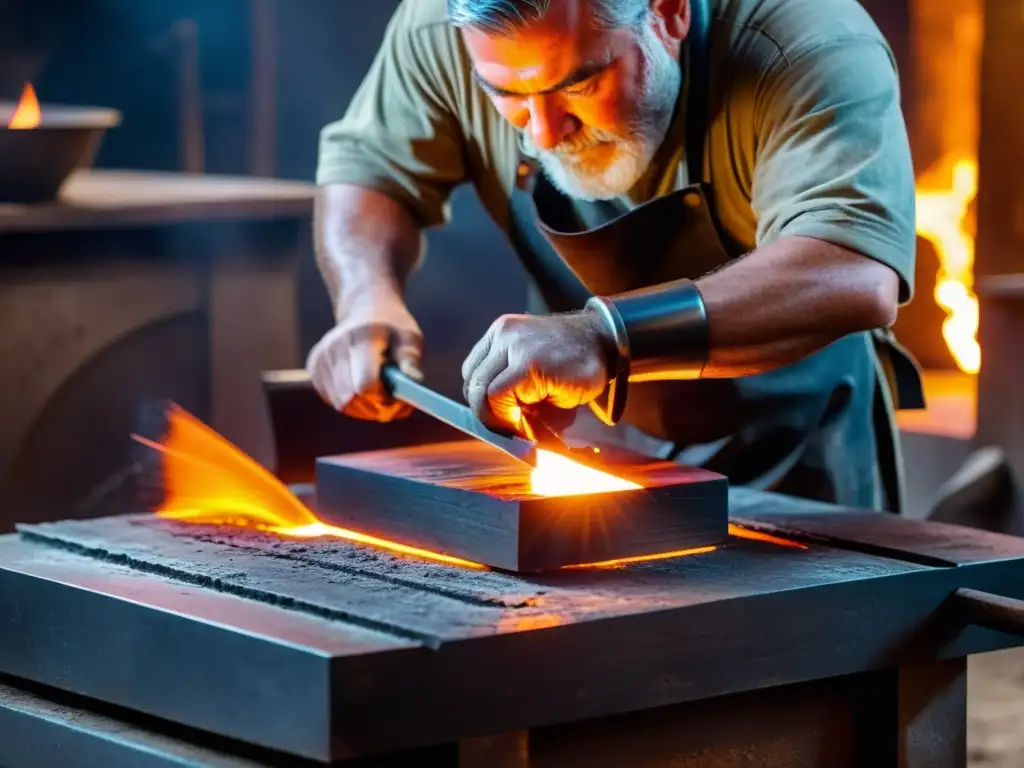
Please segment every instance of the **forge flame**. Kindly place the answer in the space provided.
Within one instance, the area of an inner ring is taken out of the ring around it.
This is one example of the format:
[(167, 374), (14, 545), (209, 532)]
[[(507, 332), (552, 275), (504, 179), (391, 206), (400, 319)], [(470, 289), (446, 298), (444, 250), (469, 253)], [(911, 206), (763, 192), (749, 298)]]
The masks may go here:
[(970, 208), (978, 191), (978, 163), (974, 156), (948, 156), (924, 173), (917, 182), (917, 232), (933, 244), (939, 263), (934, 298), (947, 315), (942, 328), (943, 337), (958, 367), (966, 373), (977, 374), (981, 365), (981, 349), (976, 337), (979, 320), (978, 300), (973, 291), (973, 273), (975, 250), (975, 235)]
[(41, 109), (34, 89), (30, 82), (25, 84), (16, 109), (8, 124), (8, 128), (12, 130), (19, 130), (32, 129), (38, 127), (41, 121)]
[(164, 497), (155, 514), (162, 517), (188, 523), (212, 525), (233, 525), (252, 528), (291, 538), (310, 538), (333, 537), (384, 549), (404, 555), (467, 568), (484, 569), (482, 565), (458, 558), (377, 538), (369, 535), (323, 523), (274, 475), (223, 437), (180, 407), (171, 406), (167, 413), (167, 424), (159, 441), (133, 434), (133, 439), (159, 452), (161, 459), (157, 477), (152, 479)]

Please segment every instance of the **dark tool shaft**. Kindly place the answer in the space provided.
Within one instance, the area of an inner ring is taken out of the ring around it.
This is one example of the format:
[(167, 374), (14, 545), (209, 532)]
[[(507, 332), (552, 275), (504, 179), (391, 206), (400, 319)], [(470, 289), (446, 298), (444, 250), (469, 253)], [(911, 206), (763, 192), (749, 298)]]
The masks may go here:
[(1024, 601), (966, 588), (956, 590), (955, 599), (971, 623), (1019, 637), (1024, 637)]
[[(388, 365), (382, 370), (382, 377), (390, 395), (468, 435), (484, 442), (526, 464), (536, 466), (536, 443), (518, 437), (502, 435), (489, 429), (477, 419), (468, 406), (447, 398), (401, 372), (396, 366)], [(313, 385), (305, 370), (264, 371), (263, 378), (264, 386), (276, 391), (287, 390), (302, 390), (314, 393)]]
[(520, 438), (505, 436), (492, 431), (477, 419), (469, 407), (443, 396), (401, 372), (395, 365), (384, 366), (382, 375), (391, 396), (416, 408), (473, 437), (483, 441), (515, 458), (532, 466), (536, 464), (536, 444)]

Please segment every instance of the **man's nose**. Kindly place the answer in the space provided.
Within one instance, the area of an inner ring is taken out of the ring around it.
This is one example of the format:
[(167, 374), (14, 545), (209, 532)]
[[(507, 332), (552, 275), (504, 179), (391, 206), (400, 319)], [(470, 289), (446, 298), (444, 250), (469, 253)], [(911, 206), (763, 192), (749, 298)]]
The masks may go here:
[(532, 141), (537, 148), (550, 151), (576, 130), (576, 120), (559, 104), (557, 99), (547, 95), (531, 96), (529, 103), (529, 128)]

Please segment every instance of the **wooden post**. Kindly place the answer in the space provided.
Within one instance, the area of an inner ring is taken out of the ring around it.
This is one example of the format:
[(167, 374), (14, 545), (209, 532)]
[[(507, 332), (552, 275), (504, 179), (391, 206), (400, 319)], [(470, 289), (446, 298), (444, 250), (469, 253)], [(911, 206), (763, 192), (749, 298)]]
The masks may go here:
[(985, 0), (985, 42), (982, 56), (980, 101), (979, 183), (975, 269), (980, 318), (979, 339), (983, 356), (978, 381), (978, 414), (977, 445), (1000, 447), (1018, 483), (1024, 476), (1024, 408), (1019, 399), (1024, 386), (1024, 364), (1021, 357), (1021, 336), (1024, 332), (1024, 253), (1024, 189), (1019, 182), (1024, 175), (1024, 144), (1020, 140), (1020, 127), (1024, 122), (1024, 102), (1015, 96), (1015, 82), (1024, 67), (1024, 50), (1020, 42), (1024, 35), (1024, 4), (1019, 0)]
[(1024, 272), (1024, 186), (1020, 183), (1024, 175), (1024, 144), (1021, 140), (1021, 127), (1024, 123), (1024, 102), (1017, 94), (1017, 83), (1024, 68), (1024, 4), (1019, 0), (985, 0), (985, 37), (981, 74), (981, 115), (979, 161), (979, 194), (977, 204), (978, 233), (977, 238), (976, 271), (977, 276)]
[(978, 380), (978, 424), (976, 442), (983, 446), (997, 446), (1004, 451), (1006, 459), (1018, 482), (1024, 477), (1024, 403), (1019, 396), (1024, 389), (1024, 358), (1021, 354), (1021, 339), (1024, 332), (1024, 274), (1004, 274), (985, 277), (979, 281), (980, 313), (979, 341), (982, 347), (983, 361)]
[(270, 177), (275, 174), (276, 142), (277, 76), (276, 57), (277, 47), (276, 20), (277, 5), (275, 0), (250, 0), (252, 55), (250, 98), (251, 110), (250, 156), (249, 171), (256, 176)]
[(967, 718), (966, 683), (966, 659), (958, 659), (907, 667), (898, 671), (898, 768), (966, 768), (966, 722)]
[(173, 32), (180, 47), (178, 52), (179, 140), (181, 170), (190, 173), (203, 173), (205, 169), (205, 134), (200, 59), (197, 22), (193, 19), (187, 18), (174, 23)]

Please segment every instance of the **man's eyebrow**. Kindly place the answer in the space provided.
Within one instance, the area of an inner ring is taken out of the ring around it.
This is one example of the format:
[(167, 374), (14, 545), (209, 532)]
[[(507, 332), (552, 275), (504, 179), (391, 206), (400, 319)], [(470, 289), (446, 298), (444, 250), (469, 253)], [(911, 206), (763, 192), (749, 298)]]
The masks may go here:
[(473, 71), (474, 78), (484, 89), (498, 96), (524, 97), (536, 95), (544, 95), (556, 92), (571, 87), (587, 80), (611, 66), (612, 61), (602, 61), (584, 65), (574, 70), (571, 74), (555, 85), (540, 91), (526, 92), (514, 91), (494, 85), (483, 78), (474, 67)]

